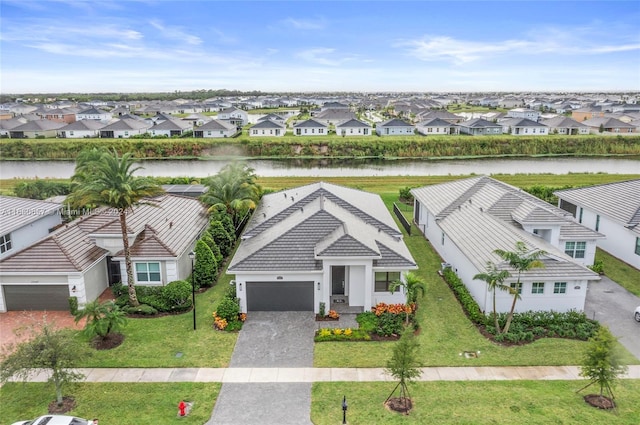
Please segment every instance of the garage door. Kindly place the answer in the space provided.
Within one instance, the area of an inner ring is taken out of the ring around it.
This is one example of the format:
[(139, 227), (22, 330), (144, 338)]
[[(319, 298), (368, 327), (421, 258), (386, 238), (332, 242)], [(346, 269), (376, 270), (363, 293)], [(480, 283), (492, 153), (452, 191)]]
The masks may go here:
[(314, 311), (314, 297), (313, 282), (247, 282), (247, 309), (250, 311)]
[(69, 310), (69, 290), (67, 285), (4, 285), (3, 287), (5, 300), (8, 311), (27, 310)]

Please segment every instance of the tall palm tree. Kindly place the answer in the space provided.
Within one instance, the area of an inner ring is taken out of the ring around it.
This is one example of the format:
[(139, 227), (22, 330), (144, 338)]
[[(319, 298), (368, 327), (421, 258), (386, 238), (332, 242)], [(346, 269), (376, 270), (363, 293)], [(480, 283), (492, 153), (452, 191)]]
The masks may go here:
[(506, 270), (498, 270), (496, 265), (488, 260), (486, 268), (487, 272), (477, 274), (472, 278), (486, 282), (488, 289), (492, 291), (493, 295), (493, 313), (497, 334), (501, 333), (496, 308), (496, 289), (507, 291), (511, 287), (504, 285), (504, 281), (512, 275)]
[(254, 170), (245, 164), (239, 163), (232, 163), (223, 168), (219, 173), (205, 180), (204, 183), (210, 189), (201, 198), (203, 202), (210, 206), (210, 210), (225, 211), (231, 216), (235, 226), (239, 224), (241, 213), (255, 208), (261, 196), (261, 187), (255, 182), (256, 178)]
[(409, 320), (409, 309), (412, 303), (417, 303), (418, 294), (424, 296), (425, 290), (425, 286), (423, 281), (418, 276), (411, 272), (406, 272), (404, 281), (398, 280), (391, 283), (389, 289), (392, 294), (396, 290), (399, 288), (403, 288), (405, 292), (406, 297), (405, 324), (408, 324)]
[(517, 280), (514, 287), (509, 287), (509, 290), (513, 297), (513, 301), (503, 332), (504, 334), (508, 333), (511, 322), (513, 318), (516, 302), (520, 297), (519, 291), (521, 284), (521, 277), (522, 273), (534, 268), (544, 268), (544, 264), (538, 259), (547, 253), (540, 249), (529, 250), (523, 241), (517, 241), (515, 247), (515, 251), (507, 251), (500, 249), (493, 250), (498, 255), (514, 269), (517, 271)]
[(126, 219), (126, 214), (139, 204), (143, 198), (157, 195), (163, 193), (161, 187), (148, 178), (134, 176), (135, 172), (143, 167), (134, 167), (134, 159), (130, 153), (119, 156), (115, 149), (111, 151), (104, 151), (92, 150), (84, 154), (79, 155), (74, 175), (72, 177), (73, 190), (68, 199), (72, 205), (77, 206), (93, 205), (110, 207), (118, 212), (122, 236), (128, 285), (129, 301), (132, 306), (139, 306), (135, 290)]

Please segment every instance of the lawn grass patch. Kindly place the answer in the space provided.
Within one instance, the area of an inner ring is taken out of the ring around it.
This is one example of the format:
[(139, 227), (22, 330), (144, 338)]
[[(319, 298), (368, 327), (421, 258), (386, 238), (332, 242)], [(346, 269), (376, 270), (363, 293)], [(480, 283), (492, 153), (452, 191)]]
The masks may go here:
[(622, 380), (615, 388), (617, 411), (603, 411), (587, 405), (581, 397), (589, 392), (575, 393), (584, 385), (584, 381), (563, 381), (419, 382), (408, 385), (415, 407), (407, 417), (385, 410), (383, 402), (397, 383), (391, 382), (357, 383), (353, 382), (319, 382), (313, 384), (311, 418), (315, 425), (341, 424), (342, 414), (341, 404), (342, 398), (346, 394), (348, 405), (347, 420), (350, 425), (439, 424), (466, 424), (470, 425), (501, 424), (545, 425), (549, 424), (580, 425), (589, 424), (634, 425), (640, 423), (640, 412), (637, 408), (637, 396), (640, 392), (640, 380)]
[[(123, 424), (150, 425), (175, 423), (201, 425), (209, 419), (221, 387), (221, 383), (79, 383), (65, 387), (65, 395), (75, 396), (76, 408), (66, 414), (89, 419), (98, 418), (101, 424)], [(1, 401), (0, 406), (0, 425), (8, 425), (16, 421), (31, 419), (47, 413), (48, 403), (56, 398), (52, 388), (43, 383), (9, 383), (0, 388)], [(194, 401), (193, 409), (188, 417), (177, 417), (177, 407), (180, 400)]]
[(605, 275), (629, 291), (637, 296), (640, 296), (640, 271), (602, 250), (598, 248), (596, 251), (596, 260), (601, 260), (604, 264), (604, 269)]
[[(192, 312), (155, 318), (141, 318), (129, 319), (128, 324), (124, 330), (125, 339), (122, 345), (112, 350), (94, 351), (92, 356), (85, 359), (78, 367), (227, 367), (237, 338), (237, 333), (214, 331), (212, 313), (225, 294), (232, 277), (222, 274), (217, 284), (205, 292), (196, 295), (196, 312), (197, 330), (193, 331), (193, 317)], [(88, 339), (80, 335), (79, 339), (88, 343)], [(176, 353), (182, 353), (181, 357), (176, 357)]]

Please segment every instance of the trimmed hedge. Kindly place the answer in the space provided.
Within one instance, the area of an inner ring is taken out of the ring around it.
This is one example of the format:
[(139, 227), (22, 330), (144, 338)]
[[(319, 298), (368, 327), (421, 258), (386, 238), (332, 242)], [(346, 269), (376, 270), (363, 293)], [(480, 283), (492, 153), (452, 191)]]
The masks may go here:
[(483, 314), (474, 298), (472, 297), (467, 288), (462, 281), (451, 268), (446, 268), (443, 272), (444, 279), (453, 291), (467, 316), (473, 323), (480, 325), (485, 325), (487, 321), (487, 317)]

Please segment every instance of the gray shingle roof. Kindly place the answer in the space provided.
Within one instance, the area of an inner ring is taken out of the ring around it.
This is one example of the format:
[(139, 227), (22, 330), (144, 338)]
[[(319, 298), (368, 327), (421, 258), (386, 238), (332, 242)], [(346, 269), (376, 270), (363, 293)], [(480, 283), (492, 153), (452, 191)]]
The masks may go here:
[(99, 130), (105, 127), (106, 124), (96, 120), (80, 120), (69, 124), (59, 129), (61, 131), (86, 131)]
[(395, 118), (388, 120), (378, 125), (380, 127), (413, 127), (413, 125), (402, 120), (400, 119)]
[(147, 129), (151, 128), (152, 124), (142, 121), (134, 119), (126, 118), (122, 118), (102, 128), (101, 131), (111, 131), (134, 130)]
[(583, 124), (569, 117), (561, 116), (556, 117), (540, 121), (543, 122), (542, 123), (551, 128), (581, 128), (588, 127)]
[(325, 124), (320, 122), (313, 119), (309, 119), (296, 123), (293, 128), (326, 128), (329, 127)]
[(286, 128), (284, 124), (279, 123), (272, 120), (263, 120), (250, 127), (252, 129), (284, 129)]
[(450, 127), (454, 126), (454, 124), (439, 118), (432, 118), (421, 122), (417, 124), (418, 126), (427, 127)]
[(497, 127), (503, 127), (499, 124), (490, 122), (486, 120), (479, 118), (475, 118), (477, 119), (473, 119), (466, 121), (461, 122), (457, 124), (459, 126), (471, 128)]
[(525, 118), (512, 118), (499, 121), (499, 124), (503, 126), (522, 127), (548, 127), (541, 123)]
[(236, 129), (236, 126), (228, 122), (216, 119), (210, 121), (197, 128), (196, 130), (231, 130)]
[(356, 127), (365, 128), (369, 128), (372, 126), (356, 119), (350, 119), (337, 125), (335, 126), (338, 128), (358, 128)]

